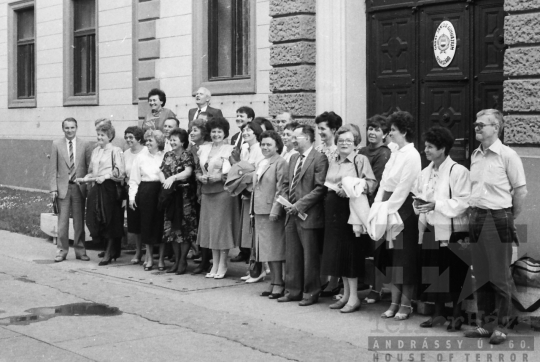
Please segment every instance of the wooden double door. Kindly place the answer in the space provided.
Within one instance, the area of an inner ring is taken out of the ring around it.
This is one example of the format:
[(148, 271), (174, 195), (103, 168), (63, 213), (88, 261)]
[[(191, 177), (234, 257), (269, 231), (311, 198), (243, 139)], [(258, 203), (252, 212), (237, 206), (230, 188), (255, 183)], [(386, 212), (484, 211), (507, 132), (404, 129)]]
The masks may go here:
[[(503, 101), (504, 15), (502, 0), (460, 1), (436, 1), (368, 0), (368, 102), (368, 115), (389, 114), (398, 110), (409, 111), (418, 124), (416, 144), (422, 151), (424, 147), (420, 143), (422, 133), (434, 125), (444, 126), (451, 130), (457, 141), (452, 157), (463, 165), (468, 165), (469, 150), (476, 146), (472, 124), (478, 111), (487, 108), (495, 108), (501, 110)], [(434, 38), (438, 27), (444, 21), (449, 21), (455, 30), (456, 49), (452, 61), (445, 67), (439, 65), (434, 56)]]

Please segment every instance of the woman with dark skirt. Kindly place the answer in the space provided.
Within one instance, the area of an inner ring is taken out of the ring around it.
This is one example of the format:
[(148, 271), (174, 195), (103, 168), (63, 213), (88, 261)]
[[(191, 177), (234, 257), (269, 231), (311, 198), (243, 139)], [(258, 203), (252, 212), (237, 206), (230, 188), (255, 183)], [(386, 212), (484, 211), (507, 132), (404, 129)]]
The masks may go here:
[(413, 143), (416, 125), (410, 113), (399, 110), (388, 117), (390, 127), (389, 138), (399, 147), (392, 154), (383, 172), (381, 183), (372, 207), (372, 211), (377, 203), (383, 204), (387, 209), (388, 215), (398, 213), (403, 223), (403, 230), (392, 243), (381, 240), (377, 241), (382, 252), (385, 257), (379, 259), (379, 264), (375, 266), (385, 275), (390, 278), (392, 297), (392, 301), (389, 309), (381, 315), (381, 318), (393, 318), (397, 320), (407, 320), (412, 312), (411, 300), (420, 277), (419, 272), (418, 218), (413, 209), (413, 196), (411, 192), (416, 179), (421, 171), (421, 158)]
[[(378, 184), (380, 184), (385, 166), (389, 160), (392, 152), (385, 144), (390, 128), (385, 117), (380, 115), (376, 115), (368, 119), (367, 126), (367, 146), (360, 148), (357, 152), (367, 157), (369, 161)], [(371, 291), (365, 299), (366, 303), (371, 304), (380, 301), (382, 293), (382, 280), (378, 278), (376, 273), (368, 273), (366, 283), (371, 284)], [(360, 238), (363, 245), (366, 249), (366, 258), (370, 259), (374, 259), (374, 264), (377, 265), (381, 257), (379, 250), (375, 248), (376, 242), (371, 239), (368, 234), (363, 234)], [(378, 187), (368, 197), (369, 203), (372, 204), (377, 193)], [(367, 269), (371, 271), (372, 267)]]
[[(446, 330), (451, 331), (459, 331), (464, 320), (461, 316), (461, 295), (464, 287), (470, 285), (466, 280), (469, 268), (465, 260), (468, 243), (468, 230), (469, 226), (467, 213), (471, 189), (469, 171), (463, 166), (452, 160), (449, 153), (454, 143), (454, 138), (449, 129), (438, 127), (433, 127), (424, 134), (426, 158), (431, 162), (421, 173), (418, 178), (413, 191), (417, 197), (414, 203), (415, 211), (420, 214), (420, 224), (423, 228), (427, 226), (431, 232), (420, 231), (420, 239), (422, 243), (422, 268), (426, 274), (428, 269), (437, 275), (427, 279), (433, 283), (422, 286), (421, 300), (435, 304), (434, 314), (419, 326), (425, 328), (444, 324), (447, 320), (444, 311), (445, 303), (453, 302), (453, 316)], [(438, 268), (438, 272), (432, 271)]]
[(163, 239), (165, 243), (172, 243), (175, 256), (175, 263), (166, 273), (186, 274), (187, 266), (187, 255), (192, 244), (196, 243), (198, 219), (195, 206), (197, 202), (195, 175), (194, 171), (195, 167), (193, 156), (187, 149), (189, 144), (188, 133), (183, 129), (177, 128), (170, 131), (169, 139), (172, 150), (166, 153), (162, 162), (160, 178), (163, 185), (161, 200), (165, 211), (164, 230)]
[(361, 303), (357, 295), (358, 278), (363, 278), (365, 257), (363, 248), (360, 239), (353, 230), (353, 225), (348, 223), (351, 214), (349, 199), (342, 186), (343, 178), (348, 176), (365, 180), (364, 193), (368, 194), (374, 190), (377, 184), (376, 180), (368, 160), (365, 156), (356, 154), (355, 147), (361, 142), (361, 135), (353, 128), (349, 126), (343, 126), (336, 132), (337, 146), (337, 158), (330, 160), (325, 184), (328, 188), (328, 193), (325, 200), (325, 221), (324, 244), (321, 268), (321, 274), (343, 279), (344, 293), (339, 301), (330, 305), (330, 309), (340, 309), (340, 313), (350, 313), (360, 309)]
[[(124, 138), (129, 148), (124, 151), (124, 155), (126, 176), (126, 181), (125, 185), (126, 189), (126, 204), (129, 205), (129, 175), (130, 177), (133, 162), (140, 153), (148, 152), (148, 148), (144, 144), (144, 133), (140, 127), (132, 126), (125, 129)], [(134, 210), (127, 206), (127, 222), (128, 240), (136, 245), (136, 251), (131, 263), (134, 264), (139, 264), (142, 257), (142, 245), (140, 235), (141, 221), (139, 209)]]
[(144, 265), (145, 271), (149, 271), (153, 269), (153, 246), (159, 244), (159, 258), (158, 269), (161, 271), (165, 270), (164, 257), (164, 246), (162, 238), (163, 234), (164, 218), (163, 212), (158, 210), (159, 195), (161, 188), (160, 176), (161, 170), (160, 168), (163, 160), (163, 151), (165, 144), (165, 137), (161, 131), (147, 130), (144, 137), (149, 152), (141, 153), (133, 160), (129, 183), (129, 207), (133, 210), (139, 209), (141, 220), (141, 241), (146, 247), (145, 261)]
[(97, 147), (93, 150), (88, 173), (83, 179), (77, 179), (76, 182), (87, 182), (94, 181), (94, 185), (90, 189), (87, 198), (87, 205), (86, 222), (92, 237), (106, 239), (107, 245), (103, 259), (99, 262), (99, 266), (108, 265), (116, 256), (114, 248), (115, 240), (122, 239), (124, 232), (123, 225), (122, 198), (119, 194), (117, 187), (123, 188), (119, 183), (124, 177), (125, 173), (123, 152), (119, 147), (113, 146), (110, 142), (115, 138), (115, 130), (110, 121), (106, 120), (99, 123), (96, 128), (97, 134)]

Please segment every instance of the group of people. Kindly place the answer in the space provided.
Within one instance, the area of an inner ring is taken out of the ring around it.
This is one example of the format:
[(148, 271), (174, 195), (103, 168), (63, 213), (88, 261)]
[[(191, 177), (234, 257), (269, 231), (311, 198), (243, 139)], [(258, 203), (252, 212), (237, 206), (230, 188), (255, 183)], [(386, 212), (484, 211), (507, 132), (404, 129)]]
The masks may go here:
[[(125, 151), (111, 144), (116, 132), (110, 120), (96, 120), (97, 146), (76, 137), (77, 121), (69, 117), (61, 124), (66, 137), (54, 142), (51, 157), (51, 189), (59, 204), (57, 263), (65, 259), (69, 248), (67, 232), (70, 212), (73, 216), (75, 258), (88, 261), (84, 247), (84, 218), (92, 236), (108, 241), (99, 265), (107, 265), (119, 255), (126, 207), (128, 239), (137, 246), (133, 264), (143, 263), (145, 271), (154, 269), (153, 247), (159, 247), (158, 270), (165, 271), (166, 244), (172, 245), (174, 264), (166, 271), (182, 275), (187, 272), (189, 251), (193, 248), (202, 258), (193, 274), (204, 273), (206, 278), (223, 279), (227, 274), (229, 250), (240, 247), (240, 252), (231, 261), (251, 262), (244, 279), (247, 283), (261, 281), (270, 270), (271, 284), (261, 295), (282, 303), (296, 301), (307, 307), (330, 295), (337, 299), (329, 307), (346, 314), (359, 310), (362, 304), (357, 292), (364, 284), (372, 288), (364, 303), (380, 302), (384, 285), (391, 290), (391, 305), (380, 317), (407, 320), (413, 311), (412, 300), (433, 302), (434, 314), (420, 326), (428, 328), (450, 322), (446, 330), (459, 331), (463, 323), (461, 302), (477, 291), (477, 328), (464, 333), (468, 337), (487, 337), (494, 345), (505, 341), (511, 314), (511, 244), (517, 239), (513, 220), (520, 214), (527, 191), (523, 166), (518, 155), (498, 139), (505, 123), (500, 112), (493, 109), (479, 111), (474, 127), (480, 145), (471, 155), (471, 171), (449, 157), (455, 139), (448, 129), (434, 126), (423, 135), (423, 148), (429, 165), (422, 170), (421, 155), (414, 145), (416, 124), (409, 112), (398, 111), (386, 117), (377, 114), (367, 121), (367, 145), (360, 148), (361, 132), (354, 124), (345, 124), (335, 112), (324, 112), (315, 118), (316, 127), (297, 123), (289, 113), (280, 114), (274, 122), (258, 117), (250, 107), (239, 107), (235, 118), (240, 131), (229, 138), (230, 125), (219, 110), (209, 106), (211, 93), (203, 87), (196, 92), (197, 108), (190, 110), (188, 130), (181, 129), (174, 113), (165, 108), (166, 93), (154, 88), (147, 97), (152, 111), (136, 126), (128, 127), (123, 134), (128, 147)], [(453, 314), (446, 315), (444, 306), (452, 301)], [(471, 281), (471, 264), (476, 282), (476, 290)], [(316, 147), (316, 132), (322, 143)]]

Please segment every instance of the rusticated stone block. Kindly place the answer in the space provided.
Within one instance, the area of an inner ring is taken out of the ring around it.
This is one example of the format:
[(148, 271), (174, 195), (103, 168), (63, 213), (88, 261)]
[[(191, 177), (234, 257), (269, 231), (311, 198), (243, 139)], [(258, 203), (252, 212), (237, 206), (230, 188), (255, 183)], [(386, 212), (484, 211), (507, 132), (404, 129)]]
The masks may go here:
[(508, 144), (540, 144), (540, 116), (509, 115), (504, 117), (505, 121), (504, 136), (504, 142)]
[(307, 63), (316, 64), (316, 46), (314, 42), (301, 41), (303, 42), (299, 42), (290, 44), (283, 44), (273, 45), (271, 48), (270, 59), (270, 63), (272, 66), (281, 65), (286, 65)]
[(540, 9), (540, 0), (505, 0), (504, 3), (504, 10), (508, 12), (517, 11), (522, 11), (529, 10)]
[(139, 42), (138, 47), (138, 55), (140, 60), (147, 59), (156, 59), (160, 57), (160, 41), (158, 40), (151, 40), (149, 41), (145, 41)]
[(149, 20), (156, 19), (160, 18), (160, 0), (153, 0), (151, 1), (140, 2), (138, 5), (138, 17), (139, 21)]
[(510, 45), (515, 44), (523, 44), (540, 43), (540, 18), (539, 14), (522, 14), (520, 15), (512, 15), (505, 17), (505, 24), (504, 28), (505, 32), (505, 43)]
[(527, 48), (511, 48), (506, 50), (504, 60), (504, 72), (506, 76), (517, 76), (540, 75), (540, 47), (529, 47)]
[(155, 20), (153, 21), (148, 21), (142, 22), (138, 24), (138, 39), (140, 40), (144, 40), (155, 39), (156, 37), (156, 22)]
[(309, 13), (314, 14), (316, 11), (316, 0), (270, 0), (270, 16), (276, 16), (290, 14), (305, 13)]
[(316, 84), (316, 67), (313, 65), (301, 65), (299, 66), (275, 68), (270, 71), (270, 89), (272, 92), (287, 91), (289, 92), (294, 91), (314, 91)]
[(273, 94), (269, 95), (269, 113), (271, 116), (275, 116), (283, 112), (288, 111), (296, 116), (305, 117), (315, 116), (316, 108), (316, 98), (315, 93), (285, 93), (281, 94)]
[(308, 39), (311, 40), (316, 40), (316, 18), (312, 15), (299, 15), (295, 16), (280, 18), (275, 18), (271, 20), (269, 35), (269, 41), (273, 43)]
[(524, 112), (535, 112), (540, 111), (540, 80), (508, 80), (503, 82), (504, 92), (504, 111), (511, 112), (511, 111)]

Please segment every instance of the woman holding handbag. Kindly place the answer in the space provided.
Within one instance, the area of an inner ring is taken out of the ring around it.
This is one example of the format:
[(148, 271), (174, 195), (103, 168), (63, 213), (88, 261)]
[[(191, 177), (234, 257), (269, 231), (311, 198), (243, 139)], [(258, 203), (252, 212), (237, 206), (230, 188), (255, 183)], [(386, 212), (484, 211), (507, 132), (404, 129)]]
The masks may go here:
[[(438, 267), (438, 273), (427, 278), (425, 274), (422, 279), (434, 281), (430, 284), (424, 285), (420, 299), (434, 303), (435, 307), (434, 314), (427, 320), (419, 325), (424, 328), (430, 328), (436, 325), (442, 325), (448, 320), (444, 314), (444, 305), (449, 302), (453, 302), (453, 314), (447, 331), (458, 331), (463, 323), (461, 315), (461, 301), (469, 294), (463, 293), (463, 288), (471, 284), (466, 282), (468, 276), (469, 266), (464, 260), (468, 244), (468, 217), (467, 213), (471, 188), (468, 170), (463, 166), (458, 164), (449, 157), (449, 153), (454, 143), (454, 137), (448, 129), (439, 127), (432, 127), (424, 135), (426, 157), (431, 163), (420, 173), (412, 192), (417, 196), (413, 205), (416, 213), (420, 214), (419, 225), (420, 242), (422, 243), (422, 267), (423, 273), (435, 273)], [(424, 232), (427, 227), (434, 232)]]
[[(229, 249), (234, 248), (239, 237), (240, 207), (236, 199), (232, 197), (224, 188), (223, 178), (230, 168), (229, 158), (233, 149), (233, 145), (225, 144), (224, 140), (228, 137), (230, 127), (228, 121), (222, 117), (209, 119), (206, 126), (210, 133), (212, 143), (201, 145), (199, 151), (199, 160), (196, 172), (196, 178), (201, 184), (201, 205), (200, 218), (197, 239), (197, 244), (202, 248), (207, 248), (212, 250), (213, 265), (211, 271), (205, 275), (208, 278), (223, 279), (227, 271), (227, 260)], [(206, 253), (202, 251), (203, 259), (197, 271), (201, 271), (208, 267), (209, 261)]]
[(115, 138), (115, 130), (110, 120), (104, 120), (96, 126), (97, 138), (97, 146), (92, 153), (88, 173), (84, 178), (75, 180), (78, 182), (94, 182), (94, 186), (90, 188), (87, 199), (87, 205), (86, 222), (92, 237), (99, 237), (107, 240), (107, 247), (99, 266), (108, 265), (116, 256), (114, 248), (115, 241), (124, 235), (122, 206), (123, 198), (122, 192), (123, 188), (120, 183), (125, 177), (125, 169), (123, 153), (119, 147), (113, 146), (110, 142)]

